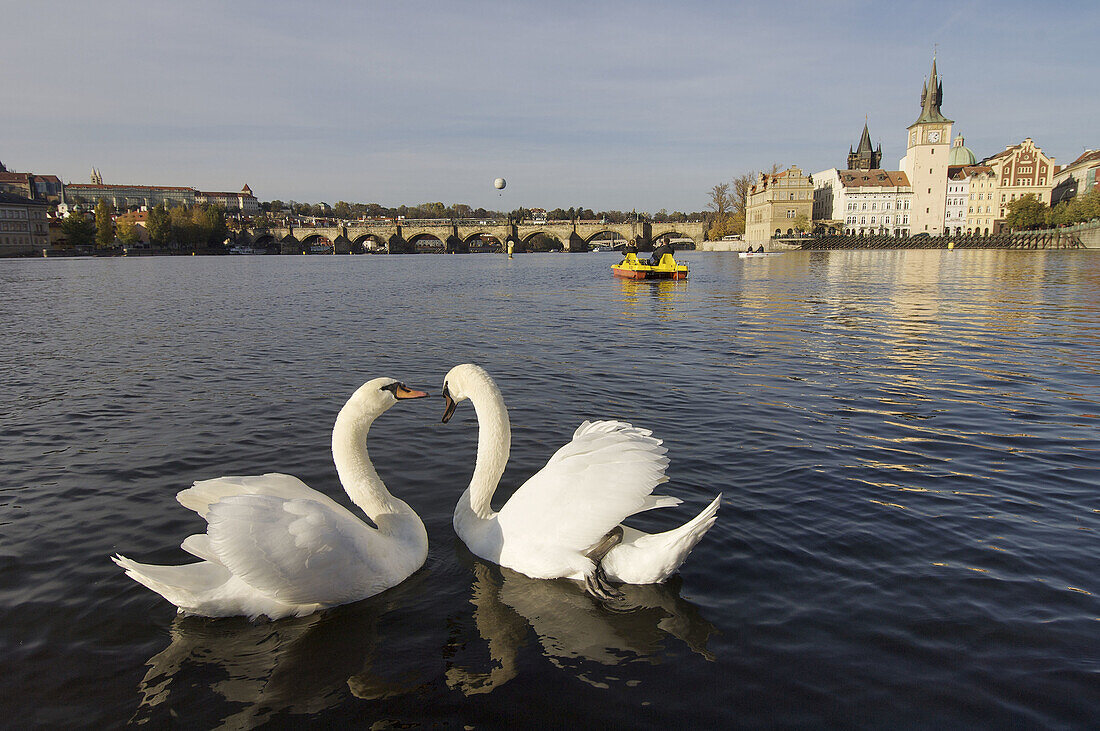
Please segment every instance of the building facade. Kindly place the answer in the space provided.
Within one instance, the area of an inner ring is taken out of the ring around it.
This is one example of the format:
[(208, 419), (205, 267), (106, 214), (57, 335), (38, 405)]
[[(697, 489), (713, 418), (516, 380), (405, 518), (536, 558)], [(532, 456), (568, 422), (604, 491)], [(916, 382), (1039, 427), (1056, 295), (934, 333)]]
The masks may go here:
[(236, 193), (195, 191), (195, 203), (202, 205), (215, 205), (220, 206), (230, 213), (238, 213), (244, 216), (254, 216), (260, 214), (260, 204), (246, 183), (241, 191)]
[(757, 183), (750, 188), (746, 210), (746, 223), (745, 240), (760, 242), (767, 240), (773, 236), (794, 235), (802, 223), (807, 231), (813, 219), (814, 189), (812, 180), (795, 165), (786, 170), (772, 175), (761, 173)]
[(969, 190), (970, 176), (963, 173), (965, 168), (976, 165), (977, 159), (972, 150), (966, 146), (964, 137), (960, 134), (954, 138), (948, 157), (948, 163), (944, 225), (943, 230), (945, 235), (961, 235), (967, 230), (968, 224)]
[(942, 83), (938, 78), (936, 62), (933, 58), (932, 69), (921, 93), (921, 112), (917, 120), (907, 128), (907, 152), (900, 166), (907, 176), (912, 188), (912, 210), (910, 231), (915, 235), (923, 232), (936, 237), (943, 233), (945, 214), (948, 163), (950, 147), (952, 120), (945, 117), (940, 108), (942, 101)]
[(229, 212), (236, 212), (248, 217), (260, 214), (260, 204), (247, 184), (238, 192), (203, 192), (190, 187), (174, 186), (105, 185), (98, 170), (93, 169), (90, 184), (66, 184), (64, 199), (67, 208), (77, 204), (95, 205), (100, 200), (105, 200), (118, 211), (155, 207), (163, 204), (168, 207), (203, 205), (219, 205)]
[(48, 203), (27, 197), (4, 192), (0, 192), (0, 256), (24, 255), (38, 253), (49, 247), (49, 229), (47, 217)]
[(76, 204), (95, 205), (101, 200), (105, 200), (117, 210), (121, 211), (133, 208), (152, 207), (163, 204), (168, 207), (191, 206), (195, 205), (195, 189), (186, 187), (90, 184), (70, 184), (65, 185), (65, 202), (70, 206)]
[(1083, 195), (1094, 189), (1100, 187), (1100, 150), (1086, 150), (1081, 156), (1066, 166), (1056, 169), (1051, 197), (1051, 206), (1070, 200), (1079, 195)]
[(1054, 158), (1047, 157), (1031, 138), (1027, 138), (1017, 145), (1008, 146), (1005, 150), (982, 161), (982, 165), (987, 166), (992, 170), (996, 184), (993, 201), (996, 217), (993, 228), (994, 232), (998, 232), (1007, 212), (1007, 204), (1027, 195), (1032, 195), (1045, 205), (1049, 205), (1054, 184), (1055, 165)]
[(945, 208), (944, 235), (961, 235), (968, 229), (968, 203), (970, 176), (963, 174), (964, 166), (954, 167), (949, 167)]
[(813, 173), (814, 195), (814, 221), (833, 222), (845, 235), (882, 235), (898, 237), (910, 236), (911, 225), (912, 188), (904, 172), (877, 169), (869, 170), (838, 170), (834, 169)]
[(31, 173), (22, 173), (4, 171), (0, 173), (0, 192), (8, 193), (32, 199), (56, 204), (62, 200), (64, 187), (59, 177), (52, 175), (38, 175)]
[(961, 167), (953, 179), (964, 181), (966, 193), (966, 215), (965, 234), (988, 235), (995, 232), (997, 215), (997, 209), (995, 205), (996, 189), (996, 175), (991, 167), (983, 165)]

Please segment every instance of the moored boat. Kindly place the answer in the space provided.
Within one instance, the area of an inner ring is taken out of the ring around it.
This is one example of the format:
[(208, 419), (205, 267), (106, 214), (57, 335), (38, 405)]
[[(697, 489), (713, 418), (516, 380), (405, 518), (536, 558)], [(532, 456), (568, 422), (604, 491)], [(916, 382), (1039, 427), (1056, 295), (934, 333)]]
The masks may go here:
[(622, 261), (611, 266), (614, 276), (630, 279), (686, 279), (688, 275), (688, 266), (678, 264), (671, 253), (665, 253), (661, 258), (658, 264), (654, 265), (640, 261), (635, 253), (628, 251)]

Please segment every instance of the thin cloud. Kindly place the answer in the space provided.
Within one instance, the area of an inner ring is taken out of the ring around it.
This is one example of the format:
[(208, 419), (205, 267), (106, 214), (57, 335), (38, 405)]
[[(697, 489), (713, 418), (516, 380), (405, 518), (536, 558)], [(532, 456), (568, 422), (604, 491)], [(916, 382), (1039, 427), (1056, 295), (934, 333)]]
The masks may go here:
[(1093, 2), (1062, 3), (1041, 11), (1024, 2), (938, 2), (907, 6), (875, 2), (746, 4), (689, 0), (683, 3), (347, 2), (129, 3), (125, 2), (24, 4), (7, 9), (0, 35), (10, 61), (0, 68), (0, 159), (10, 166), (83, 181), (93, 165), (109, 180), (231, 189), (247, 181), (262, 199), (377, 201), (388, 204), (442, 201), (494, 207), (507, 202), (490, 187), (493, 177), (505, 176), (513, 205), (700, 211), (713, 184), (778, 161), (811, 171), (844, 164), (848, 146), (856, 143), (865, 117), (889, 167), (904, 154), (905, 128), (919, 113), (917, 98), (936, 46), (945, 90), (944, 109), (978, 155), (988, 155), (1029, 135), (1062, 163), (1097, 141), (1092, 127), (1100, 106), (1093, 73), (1100, 55), (1090, 35), (1100, 14)]

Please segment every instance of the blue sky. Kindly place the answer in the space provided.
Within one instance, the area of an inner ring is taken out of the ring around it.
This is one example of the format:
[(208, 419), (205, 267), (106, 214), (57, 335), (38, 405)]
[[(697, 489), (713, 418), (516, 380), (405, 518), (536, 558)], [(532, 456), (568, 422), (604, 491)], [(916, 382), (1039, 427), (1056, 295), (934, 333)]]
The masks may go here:
[[(94, 165), (108, 182), (192, 186), (206, 190), (238, 190), (246, 181), (261, 200), (378, 202), (388, 206), (436, 201), (510, 210), (523, 207), (702, 211), (712, 185), (773, 163), (798, 165), (808, 172), (843, 165), (867, 118), (872, 138), (883, 145), (885, 167), (895, 168), (904, 151), (905, 128), (919, 115), (919, 94), (935, 48), (944, 89), (943, 110), (980, 158), (1030, 136), (1061, 165), (1100, 145), (1100, 2), (770, 2), (571, 2), (481, 1), (295, 2), (170, 2), (5, 2), (0, 25), (0, 158), (10, 169), (57, 174), (68, 182), (86, 182)], [(501, 195), (491, 185), (500, 175), (509, 181)]]

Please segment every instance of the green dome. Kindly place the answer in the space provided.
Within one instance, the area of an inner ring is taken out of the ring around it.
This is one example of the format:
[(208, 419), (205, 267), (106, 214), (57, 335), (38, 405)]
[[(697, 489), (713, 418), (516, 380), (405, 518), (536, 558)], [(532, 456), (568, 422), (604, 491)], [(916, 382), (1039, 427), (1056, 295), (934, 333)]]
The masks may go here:
[(965, 146), (963, 137), (960, 133), (954, 140), (949, 153), (948, 166), (965, 166), (976, 165), (977, 159), (972, 150)]

